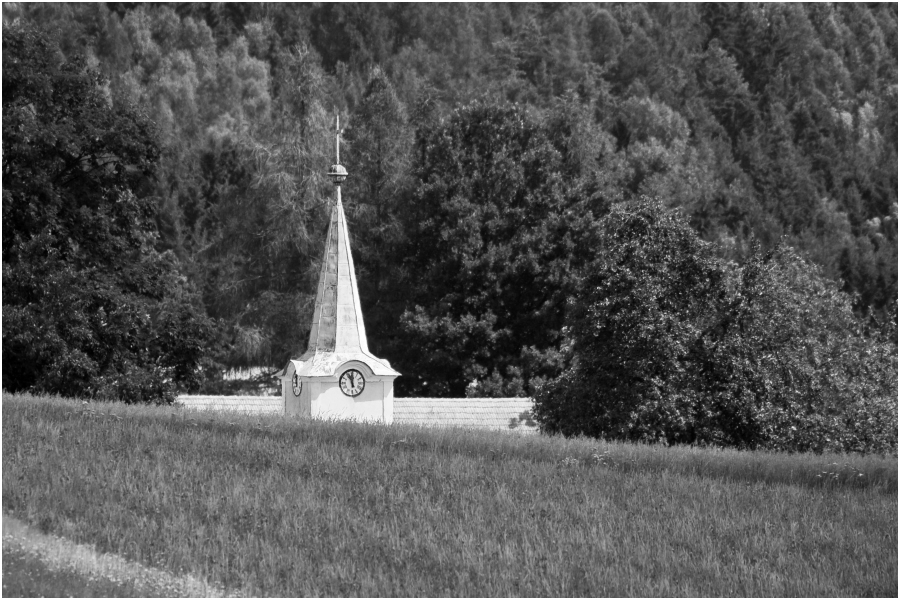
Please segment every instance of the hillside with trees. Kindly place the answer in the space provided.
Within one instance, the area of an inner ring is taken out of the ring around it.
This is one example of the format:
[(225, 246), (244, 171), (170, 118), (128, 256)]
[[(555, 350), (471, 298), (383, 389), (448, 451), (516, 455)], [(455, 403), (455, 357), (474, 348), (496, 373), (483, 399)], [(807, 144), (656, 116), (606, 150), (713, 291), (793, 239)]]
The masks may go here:
[[(228, 392), (224, 369), (280, 366), (304, 349), (327, 220), (334, 113), (345, 123), (343, 161), (351, 174), (343, 191), (370, 347), (405, 375), (396, 381), (398, 396), (525, 396), (589, 384), (580, 369), (603, 357), (585, 332), (596, 324), (603, 285), (645, 296), (696, 293), (695, 305), (662, 302), (643, 342), (661, 357), (652, 393), (677, 395), (696, 416), (729, 390), (746, 398), (781, 398), (780, 428), (804, 411), (860, 390), (866, 370), (848, 374), (850, 364), (893, 374), (891, 381), (869, 381), (865, 398), (896, 397), (897, 237), (897, 5), (891, 4), (419, 4), (167, 3), (3, 4), (3, 296), (4, 388), (115, 396), (123, 378), (144, 381), (129, 398), (169, 398), (177, 391)], [(657, 249), (637, 258), (609, 245), (622, 219), (652, 205), (664, 226)], [(546, 415), (559, 432), (661, 437), (629, 419), (570, 428), (563, 415)], [(663, 438), (693, 441), (710, 420), (686, 421), (675, 407)], [(767, 445), (745, 418), (739, 437), (699, 436), (710, 443)], [(647, 381), (628, 384), (637, 404), (613, 410), (639, 413), (650, 392)], [(615, 270), (627, 266), (663, 277), (636, 287)], [(789, 356), (789, 370), (777, 374), (764, 364), (774, 347)], [(702, 330), (717, 318), (743, 321), (746, 330)], [(716, 283), (679, 281), (689, 263)], [(774, 340), (773, 322), (799, 334), (786, 346)], [(609, 324), (611, 339), (634, 334)], [(820, 354), (842, 366), (825, 367)], [(819, 331), (808, 314), (821, 314)]]

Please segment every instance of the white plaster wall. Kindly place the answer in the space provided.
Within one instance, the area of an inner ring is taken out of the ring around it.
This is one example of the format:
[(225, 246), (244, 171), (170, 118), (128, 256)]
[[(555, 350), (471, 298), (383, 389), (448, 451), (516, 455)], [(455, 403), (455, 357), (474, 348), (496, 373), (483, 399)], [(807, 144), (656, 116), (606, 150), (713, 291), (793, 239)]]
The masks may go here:
[(293, 391), (292, 379), (286, 379), (283, 384), (283, 393), (285, 397), (285, 414), (291, 416), (310, 416), (310, 389), (311, 383), (304, 379), (300, 396), (295, 395)]
[(307, 379), (301, 377), (302, 383), (301, 394), (298, 396), (293, 393), (293, 375), (295, 370), (292, 364), (287, 369), (285, 376), (281, 378), (282, 395), (284, 406), (284, 414), (288, 416), (310, 416), (310, 400), (311, 396), (310, 389), (311, 382)]
[(393, 423), (393, 415), (394, 409), (393, 405), (394, 401), (393, 380), (390, 379), (383, 382), (384, 388), (384, 397), (382, 409), (382, 420), (385, 424), (389, 424)]
[(318, 395), (315, 389), (310, 390), (314, 398), (311, 403), (311, 416), (322, 418), (349, 419), (361, 421), (383, 421), (384, 417), (383, 399), (384, 389), (384, 381), (367, 379), (365, 388), (359, 396), (353, 397), (347, 396), (340, 390), (338, 380), (314, 382), (310, 386), (318, 386)]

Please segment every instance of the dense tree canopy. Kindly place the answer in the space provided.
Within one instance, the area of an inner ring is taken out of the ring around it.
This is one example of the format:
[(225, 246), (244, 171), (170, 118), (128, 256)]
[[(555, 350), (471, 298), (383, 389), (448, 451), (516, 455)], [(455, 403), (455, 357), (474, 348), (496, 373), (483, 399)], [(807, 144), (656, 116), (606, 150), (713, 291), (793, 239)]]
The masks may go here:
[(548, 431), (629, 439), (795, 450), (868, 451), (887, 452), (896, 448), (897, 424), (896, 404), (897, 374), (896, 344), (885, 335), (865, 331), (864, 323), (852, 314), (849, 298), (812, 266), (783, 245), (767, 253), (757, 249), (741, 267), (716, 257), (682, 217), (649, 200), (620, 203), (601, 221), (598, 258), (586, 268), (570, 306), (565, 329), (567, 369), (538, 391), (535, 415)]
[[(405, 375), (397, 381), (398, 394), (527, 395), (569, 370), (566, 321), (573, 306), (592, 305), (577, 282), (605, 253), (601, 220), (621, 203), (648, 196), (679, 210), (695, 235), (696, 265), (738, 285), (730, 260), (742, 274), (805, 261), (818, 269), (815, 281), (833, 280), (831, 311), (847, 320), (846, 306), (868, 326), (853, 343), (875, 345), (879, 327), (890, 329), (897, 301), (897, 6), (892, 4), (571, 4), (161, 3), (55, 4), (8, 3), (3, 6), (4, 27), (40, 26), (58, 52), (59, 71), (103, 74), (94, 88), (109, 108), (95, 127), (119, 133), (81, 140), (101, 163), (113, 154), (123, 169), (47, 183), (22, 177), (4, 188), (4, 207), (27, 197), (4, 221), (4, 286), (26, 298), (24, 278), (15, 269), (43, 264), (36, 236), (56, 235), (69, 254), (49, 255), (48, 262), (83, 254), (88, 221), (142, 222), (122, 233), (144, 258), (188, 279), (147, 292), (170, 300), (189, 287), (201, 294), (200, 314), (216, 321), (214, 340), (204, 345), (205, 390), (223, 389), (222, 369), (252, 366), (276, 368), (304, 347), (326, 224), (334, 112), (345, 126), (345, 200), (370, 344)], [(4, 162), (44, 170), (43, 146), (13, 127), (28, 122), (29, 102), (8, 105), (4, 89)], [(98, 182), (103, 191), (86, 200), (109, 208), (39, 202), (42, 187), (67, 190)], [(682, 323), (724, 310), (721, 297), (698, 288), (700, 304), (672, 308)], [(4, 347), (14, 342), (5, 325), (32, 323), (27, 299), (4, 320)], [(676, 293), (685, 265), (670, 265), (658, 284)], [(681, 361), (661, 337), (654, 345), (660, 365)], [(765, 301), (781, 310), (804, 294), (772, 284), (787, 295)], [(12, 69), (41, 89), (35, 64)], [(645, 385), (629, 384), (635, 397), (651, 393)], [(138, 109), (152, 122), (124, 118)], [(80, 229), (70, 236), (57, 222)], [(63, 301), (79, 306), (83, 293)], [(60, 278), (70, 271), (47, 267)], [(65, 335), (87, 330), (74, 324)]]
[(533, 390), (533, 382), (554, 373), (566, 295), (572, 291), (571, 280), (584, 256), (574, 250), (586, 243), (595, 210), (602, 210), (606, 199), (596, 190), (597, 157), (589, 151), (581, 164), (579, 133), (565, 122), (578, 107), (562, 101), (545, 121), (519, 106), (498, 106), (476, 103), (462, 107), (418, 140), (415, 178), (419, 182), (401, 219), (406, 238), (402, 245), (404, 256), (396, 258), (403, 269), (402, 285), (408, 308), (401, 316), (406, 362), (413, 367), (404, 389), (434, 395), (523, 395)]
[(60, 393), (120, 398), (127, 401), (171, 398), (176, 387), (194, 384), (209, 325), (193, 303), (171, 257), (155, 251), (154, 204), (142, 193), (155, 169), (158, 151), (149, 121), (136, 110), (112, 102), (102, 78), (77, 58), (64, 60), (52, 42), (32, 28), (15, 26), (3, 30), (3, 385), (6, 390), (31, 389)]

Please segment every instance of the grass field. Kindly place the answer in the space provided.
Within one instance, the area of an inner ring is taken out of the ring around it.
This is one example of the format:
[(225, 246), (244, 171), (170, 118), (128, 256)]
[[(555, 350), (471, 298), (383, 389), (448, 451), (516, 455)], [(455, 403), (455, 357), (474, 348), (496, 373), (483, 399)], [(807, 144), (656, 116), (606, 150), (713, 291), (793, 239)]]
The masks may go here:
[(190, 575), (233, 594), (268, 596), (897, 596), (897, 458), (789, 455), (608, 443), (495, 433), (186, 413), (178, 409), (94, 404), (7, 394), (3, 398), (3, 511), (43, 531), (179, 576)]

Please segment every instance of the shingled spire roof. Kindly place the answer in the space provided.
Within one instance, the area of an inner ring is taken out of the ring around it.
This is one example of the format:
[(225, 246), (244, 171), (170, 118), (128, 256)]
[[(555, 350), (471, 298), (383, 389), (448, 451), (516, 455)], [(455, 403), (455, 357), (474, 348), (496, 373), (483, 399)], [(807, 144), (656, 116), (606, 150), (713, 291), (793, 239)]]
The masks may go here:
[(317, 291), (307, 350), (295, 364), (298, 373), (302, 376), (332, 376), (344, 362), (357, 360), (367, 365), (375, 375), (398, 376), (386, 360), (377, 358), (369, 352), (357, 285), (346, 220), (341, 200), (340, 185), (347, 176), (347, 171), (339, 163), (339, 146), (340, 128), (337, 120), (336, 143), (336, 164), (330, 168), (329, 173), (335, 184), (335, 202), (332, 211)]

